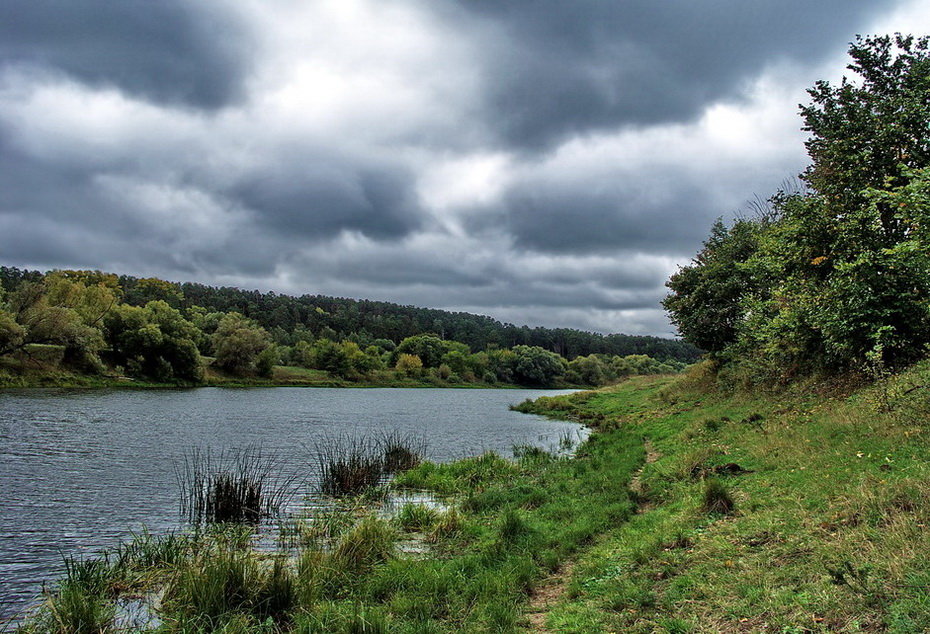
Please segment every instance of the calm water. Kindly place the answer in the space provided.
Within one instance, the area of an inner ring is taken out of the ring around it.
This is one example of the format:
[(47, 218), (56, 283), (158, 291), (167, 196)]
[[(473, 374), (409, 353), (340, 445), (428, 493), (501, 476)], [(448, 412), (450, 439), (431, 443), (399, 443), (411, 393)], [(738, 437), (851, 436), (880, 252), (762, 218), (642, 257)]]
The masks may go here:
[(561, 434), (573, 433), (579, 426), (509, 411), (507, 407), (524, 399), (561, 392), (531, 390), (381, 389), (276, 388), (238, 389), (202, 388), (176, 391), (71, 390), (0, 390), (0, 622), (34, 603), (44, 581), (54, 582), (61, 568), (62, 554), (91, 554), (113, 545), (144, 526), (156, 532), (179, 526), (176, 468), (193, 447), (216, 452), (260, 444), (264, 453), (275, 453), (287, 469), (314, 470), (313, 445), (320, 439), (340, 433), (363, 435), (390, 429), (426, 437), (428, 458), (442, 462), (491, 449), (507, 456), (514, 444), (556, 445)]

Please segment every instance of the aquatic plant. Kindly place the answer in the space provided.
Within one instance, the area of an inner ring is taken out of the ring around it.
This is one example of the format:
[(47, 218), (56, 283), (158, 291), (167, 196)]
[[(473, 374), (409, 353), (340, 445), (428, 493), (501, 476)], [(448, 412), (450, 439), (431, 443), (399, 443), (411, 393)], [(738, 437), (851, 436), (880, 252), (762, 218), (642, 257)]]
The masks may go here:
[(366, 489), (379, 485), (386, 477), (383, 456), (378, 443), (369, 438), (344, 434), (317, 442), (315, 450), (319, 467), (321, 493), (335, 497), (358, 494)]
[(405, 434), (395, 431), (383, 433), (379, 440), (380, 448), (383, 456), (384, 470), (389, 473), (397, 473), (414, 468), (422, 462), (425, 452), (426, 444), (423, 438), (412, 434)]
[(316, 444), (314, 451), (317, 457), (320, 476), (320, 488), (322, 493), (336, 497), (360, 494), (385, 482), (389, 476), (408, 470), (420, 464), (424, 452), (425, 442), (418, 437), (397, 432), (388, 432), (377, 438), (344, 434), (324, 439)]
[(181, 511), (194, 523), (255, 523), (263, 518), (277, 514), (294, 492), (298, 481), (297, 475), (286, 472), (275, 455), (266, 455), (256, 445), (214, 455), (209, 452), (196, 449), (188, 453), (176, 474), (181, 496), (180, 501)]

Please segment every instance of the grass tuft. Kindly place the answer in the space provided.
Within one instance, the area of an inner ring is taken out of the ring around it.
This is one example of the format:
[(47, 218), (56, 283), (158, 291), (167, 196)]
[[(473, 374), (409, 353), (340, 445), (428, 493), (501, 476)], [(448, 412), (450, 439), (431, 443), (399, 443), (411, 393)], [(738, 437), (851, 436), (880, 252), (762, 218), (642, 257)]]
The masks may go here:
[(706, 481), (703, 494), (702, 509), (705, 513), (721, 514), (726, 515), (732, 513), (735, 509), (735, 504), (727, 489), (719, 479), (711, 478)]

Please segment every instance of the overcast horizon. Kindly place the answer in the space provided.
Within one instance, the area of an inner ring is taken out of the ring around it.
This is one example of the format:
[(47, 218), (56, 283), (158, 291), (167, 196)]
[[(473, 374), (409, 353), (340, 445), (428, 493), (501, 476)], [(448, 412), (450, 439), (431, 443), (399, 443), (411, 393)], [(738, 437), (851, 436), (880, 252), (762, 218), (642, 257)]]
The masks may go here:
[(671, 336), (674, 330), (659, 304), (667, 277), (695, 255), (715, 218), (730, 219), (802, 171), (807, 162), (798, 108), (817, 79), (839, 80), (846, 71), (848, 43), (858, 34), (930, 33), (930, 0), (839, 0), (750, 3), (728, 0), (654, 2), (435, 0), (159, 0), (5, 1), (0, 14), (0, 265), (39, 269), (80, 268), (293, 294), (323, 294), (478, 313), (520, 325)]

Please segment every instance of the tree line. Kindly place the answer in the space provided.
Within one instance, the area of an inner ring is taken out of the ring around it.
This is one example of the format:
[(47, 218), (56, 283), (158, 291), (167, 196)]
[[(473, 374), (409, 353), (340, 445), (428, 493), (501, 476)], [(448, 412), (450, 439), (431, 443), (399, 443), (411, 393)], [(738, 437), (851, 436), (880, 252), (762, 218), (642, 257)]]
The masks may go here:
[(925, 355), (930, 339), (930, 56), (927, 37), (893, 36), (858, 38), (849, 48), (852, 76), (835, 85), (822, 80), (808, 91), (811, 102), (800, 107), (811, 161), (798, 186), (779, 191), (753, 214), (727, 225), (718, 219), (698, 255), (667, 282), (670, 293), (663, 303), (685, 339), (708, 352), (722, 368), (747, 381), (758, 382), (819, 373), (886, 372), (909, 364)]
[[(169, 282), (155, 278), (140, 279), (95, 271), (58, 270), (42, 273), (5, 267), (0, 270), (0, 356), (28, 360), (38, 345), (60, 346), (62, 364), (90, 375), (111, 371), (161, 382), (201, 383), (207, 367), (238, 377), (272, 377), (275, 366), (286, 365), (324, 371), (343, 380), (376, 380), (387, 376), (429, 380), (438, 383), (502, 383), (541, 386), (564, 384), (600, 385), (634, 374), (678, 372), (686, 363), (674, 358), (657, 359), (634, 351), (627, 354), (590, 353), (569, 358), (542, 346), (520, 343), (506, 347), (485, 339), (482, 349), (429, 330), (394, 339), (383, 335), (393, 331), (375, 328), (392, 320), (410, 327), (420, 322), (404, 320), (384, 309), (392, 305), (335, 299), (321, 306), (309, 304), (307, 296), (299, 298)], [(401, 307), (399, 313), (423, 318), (447, 314), (448, 322), (433, 320), (433, 325), (495, 322), (479, 316)], [(375, 314), (358, 307), (375, 304), (384, 320), (371, 319)], [(345, 330), (357, 323), (368, 324), (372, 329)], [(669, 350), (692, 349), (689, 345), (680, 348), (672, 341)]]

